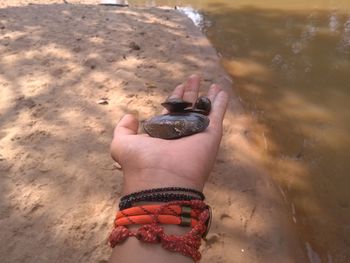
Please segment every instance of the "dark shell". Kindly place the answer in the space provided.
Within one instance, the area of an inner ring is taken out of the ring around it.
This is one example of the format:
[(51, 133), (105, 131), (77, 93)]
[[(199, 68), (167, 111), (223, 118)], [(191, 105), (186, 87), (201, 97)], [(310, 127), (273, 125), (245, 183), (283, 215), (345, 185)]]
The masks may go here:
[(209, 123), (209, 118), (204, 115), (192, 112), (190, 113), (184, 113), (168, 114), (157, 116), (147, 120), (143, 124), (143, 128), (151, 137), (155, 137), (165, 139), (174, 139), (190, 135), (204, 131), (208, 127)]
[(185, 109), (192, 106), (192, 103), (188, 102), (178, 98), (171, 98), (162, 103), (161, 105), (167, 109), (169, 113), (170, 112), (181, 112)]
[(203, 114), (208, 115), (210, 113), (211, 109), (211, 102), (209, 98), (202, 96), (198, 98), (195, 104), (194, 110), (197, 111), (201, 111), (202, 113)]

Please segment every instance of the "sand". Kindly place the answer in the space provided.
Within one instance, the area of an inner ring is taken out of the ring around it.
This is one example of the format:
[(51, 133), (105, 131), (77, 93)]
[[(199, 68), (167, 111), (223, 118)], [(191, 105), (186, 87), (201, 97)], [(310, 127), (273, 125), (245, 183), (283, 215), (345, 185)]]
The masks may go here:
[(204, 94), (211, 83), (218, 82), (233, 94), (225, 121), (224, 136), (215, 168), (205, 189), (208, 201), (213, 207), (213, 225), (207, 241), (202, 246), (203, 262), (303, 262), (304, 258), (293, 233), (292, 219), (286, 211), (282, 196), (259, 163), (259, 142), (254, 135), (254, 119), (244, 112), (239, 102), (239, 98), (232, 93), (232, 82), (220, 66), (219, 58), (210, 44), (190, 20), (176, 10), (168, 9), (135, 9), (98, 6), (95, 1), (67, 1), (75, 4), (65, 4), (61, 1), (0, 1), (0, 231), (0, 258), (2, 263), (13, 262), (107, 262), (112, 250), (106, 245), (106, 237), (111, 229), (117, 201), (121, 192), (122, 174), (110, 157), (109, 146), (114, 125), (126, 112), (136, 114), (141, 120), (161, 112), (160, 104), (173, 88), (192, 73), (202, 73)]

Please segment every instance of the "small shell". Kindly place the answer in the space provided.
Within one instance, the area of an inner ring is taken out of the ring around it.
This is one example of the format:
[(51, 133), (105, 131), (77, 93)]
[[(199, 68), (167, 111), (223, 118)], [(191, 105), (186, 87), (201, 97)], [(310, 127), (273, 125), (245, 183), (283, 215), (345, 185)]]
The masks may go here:
[(171, 98), (162, 103), (161, 105), (167, 109), (169, 113), (170, 112), (181, 112), (185, 109), (192, 106), (192, 103), (188, 102), (178, 98)]
[(210, 113), (211, 109), (211, 102), (209, 98), (202, 96), (201, 97), (197, 97), (199, 98), (197, 99), (194, 107), (194, 110), (198, 110), (203, 112), (203, 114), (208, 115)]
[(168, 114), (157, 116), (147, 120), (143, 124), (143, 128), (151, 137), (155, 137), (165, 139), (173, 139), (191, 135), (197, 133), (204, 131), (208, 127), (209, 123), (209, 118), (201, 114), (191, 112), (191, 113)]

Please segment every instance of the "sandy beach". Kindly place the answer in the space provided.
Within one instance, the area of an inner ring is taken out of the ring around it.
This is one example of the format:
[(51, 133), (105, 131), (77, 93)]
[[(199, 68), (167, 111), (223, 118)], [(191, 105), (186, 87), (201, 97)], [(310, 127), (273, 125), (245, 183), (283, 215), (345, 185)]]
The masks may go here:
[(0, 258), (2, 263), (15, 262), (107, 262), (112, 250), (106, 245), (106, 237), (111, 229), (117, 201), (121, 194), (122, 173), (110, 157), (109, 146), (114, 126), (124, 113), (134, 113), (141, 121), (162, 111), (160, 104), (173, 88), (194, 72), (203, 75), (203, 94), (213, 82), (219, 83), (231, 93), (231, 99), (224, 125), (224, 136), (215, 168), (204, 190), (213, 209), (213, 225), (207, 241), (202, 244), (203, 262), (305, 262), (304, 256), (293, 233), (292, 219), (288, 216), (281, 194), (265, 173), (260, 164), (259, 144), (263, 143), (254, 133), (255, 121), (242, 110), (238, 97), (232, 91), (232, 81), (222, 69), (216, 52), (205, 37), (186, 16), (174, 9), (137, 9), (100, 6), (94, 1), (69, 1), (68, 5), (61, 1), (0, 1), (0, 234)]

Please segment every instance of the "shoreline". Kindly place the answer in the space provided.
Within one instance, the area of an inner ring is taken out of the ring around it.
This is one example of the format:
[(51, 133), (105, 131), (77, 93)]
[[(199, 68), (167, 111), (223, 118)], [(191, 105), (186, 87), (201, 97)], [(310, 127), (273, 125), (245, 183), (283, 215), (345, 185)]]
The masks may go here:
[[(0, 40), (0, 52), (4, 55), (0, 67), (0, 151), (2, 159), (0, 167), (0, 230), (4, 236), (0, 243), (0, 256), (7, 262), (23, 261), (64, 262), (84, 261), (89, 262), (106, 262), (112, 251), (103, 243), (112, 226), (116, 199), (121, 193), (122, 174), (115, 167), (109, 156), (108, 147), (115, 122), (127, 112), (136, 114), (141, 120), (160, 112), (160, 103), (175, 86), (192, 73), (202, 73), (204, 92), (212, 82), (218, 83), (231, 93), (231, 101), (224, 125), (224, 135), (215, 168), (205, 188), (206, 195), (213, 208), (213, 224), (207, 240), (202, 246), (203, 262), (230, 262), (233, 257), (239, 262), (303, 262), (304, 256), (293, 233), (292, 221), (275, 186), (259, 163), (255, 145), (247, 133), (251, 129), (253, 120), (246, 115), (237, 97), (233, 93), (228, 75), (220, 65), (220, 59), (209, 41), (186, 16), (172, 9), (113, 8), (97, 5), (58, 4), (62, 1), (40, 1), (40, 4), (23, 5), (31, 1), (10, 1), (18, 7), (5, 7), (2, 3), (0, 11), (3, 36)], [(95, 103), (103, 98), (108, 102), (107, 106)], [(68, 1), (76, 3), (91, 3), (96, 1)]]

